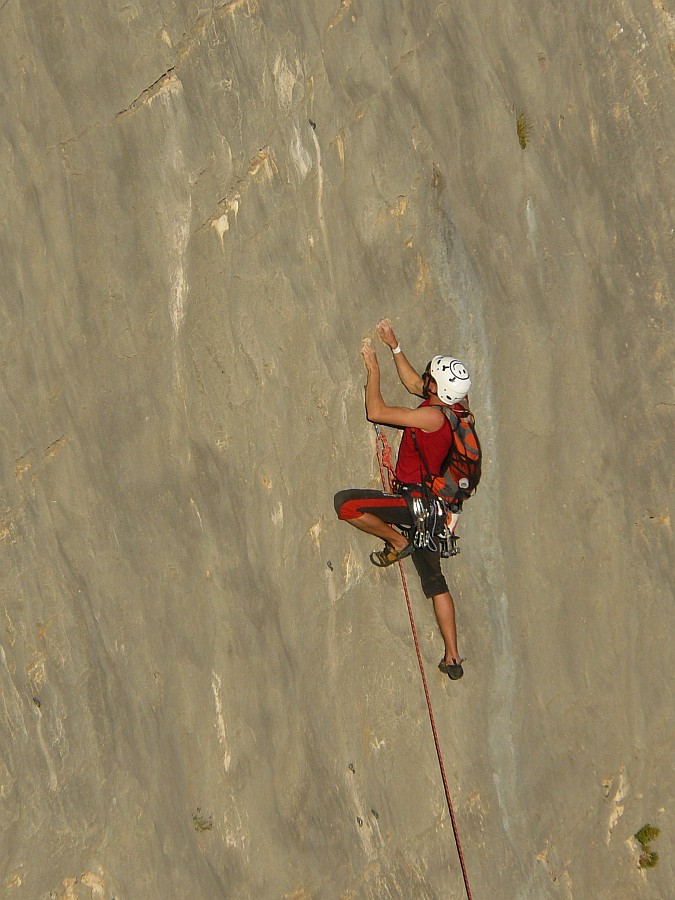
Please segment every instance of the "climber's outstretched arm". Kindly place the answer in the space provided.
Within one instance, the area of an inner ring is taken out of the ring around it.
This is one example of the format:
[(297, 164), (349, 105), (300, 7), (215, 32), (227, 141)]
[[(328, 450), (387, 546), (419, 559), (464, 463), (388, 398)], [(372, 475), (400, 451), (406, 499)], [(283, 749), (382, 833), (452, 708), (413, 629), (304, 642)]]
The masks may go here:
[[(423, 396), (423, 384), (422, 379), (410, 363), (401, 349), (398, 349), (393, 355), (398, 375), (402, 383), (410, 393), (419, 396)], [(388, 320), (383, 318), (376, 326), (379, 335), (383, 342), (387, 344), (393, 352), (399, 346), (398, 341)]]
[(367, 381), (365, 394), (366, 412), (367, 417), (371, 422), (399, 427), (419, 428), (423, 431), (430, 432), (436, 431), (443, 426), (444, 416), (437, 406), (420, 407), (416, 409), (390, 406), (383, 399), (380, 386), (380, 371), (375, 351), (369, 343), (364, 343), (361, 348), (361, 352), (367, 372)]

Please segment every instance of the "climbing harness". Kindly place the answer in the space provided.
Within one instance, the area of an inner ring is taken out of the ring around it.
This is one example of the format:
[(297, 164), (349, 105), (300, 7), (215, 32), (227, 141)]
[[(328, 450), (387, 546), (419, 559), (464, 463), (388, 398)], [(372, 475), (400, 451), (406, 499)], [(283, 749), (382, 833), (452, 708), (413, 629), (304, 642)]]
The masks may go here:
[[(383, 486), (387, 491), (387, 483), (390, 491), (404, 497), (414, 522), (408, 539), (419, 549), (427, 548), (433, 551), (439, 551), (442, 558), (448, 558), (459, 554), (460, 550), (458, 545), (459, 537), (454, 534), (461, 508), (458, 503), (450, 502), (434, 493), (427, 478), (419, 485), (407, 485), (400, 482), (396, 477), (392, 459), (392, 452), (386, 436), (378, 425), (374, 422), (378, 460), (380, 464)], [(413, 431), (413, 443), (426, 468), (426, 462), (420, 451)], [(387, 472), (387, 478), (383, 477), (385, 468)]]
[[(407, 607), (417, 658), (422, 680), (432, 732), (448, 809), (450, 817), (464, 884), (468, 900), (472, 900), (467, 871), (460, 841), (458, 829), (450, 793), (437, 731), (415, 623), (405, 573), (402, 564), (399, 560), (399, 570)], [(383, 489), (392, 489), (396, 482), (392, 460), (391, 450), (387, 438), (377, 424), (375, 424), (376, 437), (376, 449)], [(457, 513), (453, 513), (455, 520), (452, 526), (454, 530)]]

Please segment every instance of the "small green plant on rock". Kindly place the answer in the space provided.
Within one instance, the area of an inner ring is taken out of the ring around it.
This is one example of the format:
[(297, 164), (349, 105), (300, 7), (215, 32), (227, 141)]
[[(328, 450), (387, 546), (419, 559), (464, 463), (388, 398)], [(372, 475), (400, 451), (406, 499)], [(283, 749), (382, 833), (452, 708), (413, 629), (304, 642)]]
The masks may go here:
[(640, 854), (638, 863), (640, 868), (652, 868), (657, 865), (659, 858), (658, 852), (647, 849), (644, 849)]
[(207, 817), (202, 815), (201, 808), (197, 808), (196, 813), (191, 817), (196, 831), (201, 832), (213, 829), (213, 819), (211, 816)]
[(659, 853), (651, 849), (651, 842), (658, 838), (661, 829), (646, 823), (639, 831), (635, 833), (634, 837), (641, 846), (641, 850), (638, 862), (639, 868), (652, 868), (657, 865), (659, 858)]
[(650, 843), (658, 837), (660, 833), (660, 829), (647, 823), (634, 835), (635, 838), (643, 847)]
[(532, 124), (524, 111), (519, 111), (516, 116), (516, 125), (519, 142), (522, 149), (526, 149), (532, 128)]

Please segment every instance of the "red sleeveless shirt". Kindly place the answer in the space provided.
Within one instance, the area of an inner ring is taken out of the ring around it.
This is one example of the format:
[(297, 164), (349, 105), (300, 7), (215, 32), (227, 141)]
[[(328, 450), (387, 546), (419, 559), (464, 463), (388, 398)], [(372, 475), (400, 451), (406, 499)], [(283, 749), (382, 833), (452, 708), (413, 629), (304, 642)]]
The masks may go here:
[[(429, 468), (431, 474), (437, 475), (452, 443), (452, 431), (447, 418), (443, 414), (443, 424), (436, 432), (425, 432), (419, 428), (415, 429), (415, 436), (419, 447)], [(420, 483), (427, 474), (426, 470), (414, 445), (410, 427), (405, 427), (400, 445), (395, 472), (397, 479), (403, 483)], [(425, 400), (418, 408), (429, 406), (429, 400)]]

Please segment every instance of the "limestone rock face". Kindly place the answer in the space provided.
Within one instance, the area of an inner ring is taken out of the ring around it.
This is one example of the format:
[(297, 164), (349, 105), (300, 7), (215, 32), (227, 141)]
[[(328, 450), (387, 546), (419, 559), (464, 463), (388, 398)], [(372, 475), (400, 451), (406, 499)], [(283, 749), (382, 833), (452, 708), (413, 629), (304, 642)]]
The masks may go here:
[[(476, 898), (663, 898), (673, 889), (673, 844), (672, 367), (674, 19), (660, 0), (585, 4), (490, 2), (234, 0), (202, 6), (177, 0), (5, 0), (0, 3), (0, 251), (1, 605), (0, 609), (2, 896), (9, 898), (214, 898), (460, 898), (464, 889), (401, 587), (395, 570), (377, 572), (367, 561), (374, 542), (335, 518), (331, 499), (338, 488), (380, 485), (372, 429), (364, 419), (360, 341), (371, 336), (380, 356), (386, 401), (410, 404), (372, 327), (387, 314), (414, 365), (448, 352), (465, 360), (474, 381), (472, 399), (486, 458), (482, 485), (461, 516), (462, 555), (445, 565), (455, 598), (466, 676), (454, 684), (436, 670), (442, 647), (432, 610), (407, 564), (420, 645), (471, 888)], [(634, 833), (647, 822), (660, 828), (658, 866), (641, 871)]]

